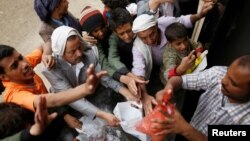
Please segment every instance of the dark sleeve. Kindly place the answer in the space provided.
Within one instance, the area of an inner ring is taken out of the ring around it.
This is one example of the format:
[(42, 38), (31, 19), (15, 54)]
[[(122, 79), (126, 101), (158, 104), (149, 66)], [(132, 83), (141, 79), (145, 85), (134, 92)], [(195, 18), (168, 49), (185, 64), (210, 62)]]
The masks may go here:
[(116, 73), (113, 74), (113, 78), (118, 81), (120, 81), (120, 77), (123, 75), (125, 75), (130, 72), (126, 67), (124, 67), (120, 69), (114, 72)]
[(30, 128), (27, 128), (23, 130), (21, 134), (21, 137), (20, 141), (38, 141), (42, 138), (41, 137), (40, 135), (36, 136), (31, 135), (30, 132)]

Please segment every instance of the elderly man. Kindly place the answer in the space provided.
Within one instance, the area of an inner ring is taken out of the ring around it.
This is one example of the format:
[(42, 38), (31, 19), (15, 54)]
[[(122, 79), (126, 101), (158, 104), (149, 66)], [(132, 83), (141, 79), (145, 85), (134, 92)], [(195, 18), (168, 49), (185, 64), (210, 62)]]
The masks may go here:
[[(153, 15), (149, 15), (145, 14), (139, 16), (134, 20), (133, 25), (133, 29), (132, 27), (133, 32), (137, 34), (137, 38), (135, 39), (132, 51), (133, 53), (133, 66), (132, 73), (146, 80), (150, 79), (152, 83), (153, 82), (158, 82), (161, 80), (153, 81), (152, 79), (159, 78), (156, 76), (151, 77), (151, 71), (156, 70), (153, 74), (159, 74), (160, 70), (159, 68), (162, 66), (163, 56), (163, 51), (167, 43), (167, 40), (164, 34), (166, 27), (170, 24), (175, 22), (179, 22), (183, 24), (188, 28), (191, 28), (193, 23), (198, 20), (205, 16), (209, 10), (211, 10), (213, 3), (208, 1), (203, 7), (200, 13), (195, 14), (191, 15), (182, 16), (178, 18), (172, 17), (162, 17), (156, 20)], [(144, 91), (143, 94), (144, 98), (143, 101), (144, 105), (150, 105), (154, 100), (147, 94), (145, 86), (143, 86)], [(152, 110), (152, 106), (147, 106), (143, 109), (148, 112)], [(163, 78), (163, 73), (159, 76)]]
[[(100, 63), (99, 65), (98, 60), (91, 49), (85, 44), (77, 30), (70, 27), (65, 26), (61, 26), (56, 29), (53, 33), (51, 38), (52, 40), (52, 50), (57, 62), (57, 64), (50, 70), (45, 70), (42, 72), (52, 85), (52, 89), (57, 92), (76, 87), (86, 81), (86, 77), (85, 72), (87, 68), (90, 64), (94, 64), (96, 73), (101, 70)], [(114, 103), (114, 99), (112, 99), (112, 92), (107, 87), (111, 88), (116, 92), (121, 93), (125, 97), (129, 99), (136, 99), (130, 92), (127, 88), (123, 87), (120, 83), (114, 80), (108, 76), (103, 76), (101, 79), (101, 84), (105, 87), (99, 87), (95, 94), (91, 97), (86, 97), (90, 102), (85, 99), (79, 100), (70, 104), (71, 107), (82, 114), (87, 115), (91, 120), (97, 117), (105, 120), (109, 126), (115, 126), (119, 124), (119, 121), (114, 115), (103, 111), (107, 109), (110, 113), (113, 110), (112, 103)], [(84, 126), (91, 123), (83, 123)]]

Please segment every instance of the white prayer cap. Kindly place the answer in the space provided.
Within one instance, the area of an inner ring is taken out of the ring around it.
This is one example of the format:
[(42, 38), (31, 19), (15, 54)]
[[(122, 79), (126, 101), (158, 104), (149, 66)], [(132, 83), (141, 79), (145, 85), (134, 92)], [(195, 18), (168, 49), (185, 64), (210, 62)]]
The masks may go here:
[(153, 15), (143, 14), (139, 16), (134, 20), (132, 30), (135, 34), (136, 33), (147, 30), (149, 28), (155, 26), (157, 22), (156, 18)]
[(66, 26), (61, 26), (57, 28), (53, 31), (51, 38), (52, 46), (52, 48), (53, 54), (61, 56), (63, 56), (65, 50), (66, 44), (68, 37), (72, 36), (73, 35), (78, 35), (80, 38), (81, 41), (81, 37), (77, 30), (73, 28)]

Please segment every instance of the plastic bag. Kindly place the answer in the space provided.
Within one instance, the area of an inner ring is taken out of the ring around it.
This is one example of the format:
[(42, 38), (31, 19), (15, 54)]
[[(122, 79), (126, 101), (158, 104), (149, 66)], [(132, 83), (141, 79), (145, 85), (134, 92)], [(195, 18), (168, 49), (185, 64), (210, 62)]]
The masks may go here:
[(142, 111), (142, 105), (137, 103), (133, 101), (128, 101), (126, 102), (119, 102), (116, 106), (113, 112), (116, 117), (121, 120), (120, 124), (122, 128), (125, 132), (130, 134), (143, 141), (147, 141), (148, 139), (148, 137), (144, 134), (140, 132), (135, 129), (135, 126), (138, 121), (142, 120), (143, 116)]
[(164, 97), (162, 101), (162, 104), (158, 104), (153, 110), (152, 112), (147, 115), (140, 121), (136, 124), (136, 130), (137, 130), (150, 136), (153, 141), (162, 141), (164, 140), (164, 136), (155, 136), (154, 134), (162, 130), (158, 129), (152, 129), (151, 126), (151, 119), (165, 119), (166, 116), (172, 116), (174, 113), (174, 106), (171, 102), (170, 104), (170, 100), (172, 96), (172, 92), (173, 91), (169, 90), (164, 94)]
[(82, 129), (76, 129), (79, 134), (77, 137), (78, 140), (81, 141), (104, 141), (105, 139), (105, 134), (106, 122), (102, 119), (98, 118), (98, 117), (93, 120), (86, 116), (83, 116), (83, 117), (79, 119), (83, 124)]
[(208, 51), (206, 50), (197, 58), (196, 58), (194, 66), (186, 71), (185, 74), (187, 74), (195, 72), (199, 72), (205, 69), (207, 65), (207, 60), (206, 56), (208, 53)]

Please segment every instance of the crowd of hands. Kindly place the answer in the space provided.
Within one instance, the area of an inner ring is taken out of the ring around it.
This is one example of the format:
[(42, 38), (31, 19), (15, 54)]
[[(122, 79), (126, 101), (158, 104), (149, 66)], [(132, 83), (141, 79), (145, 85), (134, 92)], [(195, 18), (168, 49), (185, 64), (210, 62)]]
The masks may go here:
[[(143, 88), (139, 86), (141, 85), (149, 83), (139, 78), (136, 78), (130, 82), (128, 86), (129, 90), (131, 90), (133, 95), (131, 97), (127, 97), (127, 100), (133, 100), (143, 104), (144, 110), (145, 115), (149, 114), (153, 109), (154, 106), (161, 103), (165, 92), (168, 91), (165, 89), (161, 90), (156, 93), (156, 97), (150, 96), (149, 94), (145, 95), (142, 94)], [(176, 133), (180, 133), (185, 130), (183, 125), (188, 124), (175, 107), (174, 114), (170, 117), (166, 116), (165, 119), (151, 119), (152, 123), (151, 126), (152, 130), (156, 130), (161, 132), (156, 133), (155, 136), (164, 136), (168, 134)], [(37, 108), (35, 114), (35, 124), (31, 128), (30, 133), (33, 135), (37, 135), (41, 134), (46, 127), (57, 115), (56, 113), (48, 114), (46, 107), (46, 99), (41, 95), (37, 104)], [(101, 71), (96, 73), (94, 69), (94, 65), (92, 63), (87, 70), (87, 79), (85, 84), (85, 88), (86, 92), (90, 95), (94, 93), (96, 88), (97, 87), (102, 76), (107, 75), (107, 71)], [(82, 123), (78, 120), (71, 116), (65, 116), (64, 118), (67, 122), (68, 125), (72, 128), (82, 128)], [(112, 126), (119, 126), (120, 120), (112, 114), (104, 114), (106, 120), (107, 118), (107, 125)], [(54, 66), (56, 62), (52, 56), (46, 55), (48, 56), (43, 56), (43, 62), (48, 69), (50, 69)], [(177, 122), (177, 120), (180, 121), (182, 122)]]

